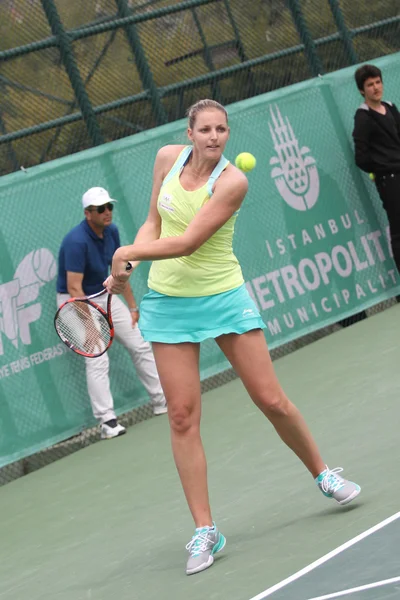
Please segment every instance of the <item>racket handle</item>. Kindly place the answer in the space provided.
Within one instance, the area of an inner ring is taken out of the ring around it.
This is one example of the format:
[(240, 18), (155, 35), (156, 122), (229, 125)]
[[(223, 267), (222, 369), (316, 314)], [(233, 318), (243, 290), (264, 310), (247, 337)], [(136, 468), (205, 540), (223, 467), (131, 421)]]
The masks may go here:
[(126, 271), (128, 271), (128, 272), (132, 270), (132, 265), (129, 261), (126, 266)]

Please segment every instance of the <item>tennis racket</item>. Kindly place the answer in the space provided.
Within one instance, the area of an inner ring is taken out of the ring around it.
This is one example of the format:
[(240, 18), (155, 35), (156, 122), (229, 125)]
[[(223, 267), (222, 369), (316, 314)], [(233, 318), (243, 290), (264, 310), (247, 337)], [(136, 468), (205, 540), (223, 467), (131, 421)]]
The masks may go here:
[[(107, 288), (95, 294), (79, 298), (71, 298), (64, 302), (57, 311), (54, 318), (54, 324), (56, 332), (65, 345), (77, 354), (90, 358), (98, 357), (104, 354), (111, 346), (114, 336), (114, 329), (111, 310), (112, 294), (108, 294), (107, 303), (107, 311), (93, 300), (107, 294)], [(129, 262), (125, 270), (132, 270), (132, 266)]]

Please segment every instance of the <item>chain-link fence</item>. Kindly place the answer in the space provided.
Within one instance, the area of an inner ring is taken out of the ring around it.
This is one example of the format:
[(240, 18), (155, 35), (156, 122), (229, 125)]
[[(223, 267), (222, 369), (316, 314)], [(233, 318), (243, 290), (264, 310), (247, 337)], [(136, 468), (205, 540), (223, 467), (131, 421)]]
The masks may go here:
[(8, 173), (132, 134), (183, 117), (188, 106), (201, 97), (210, 97), (227, 104), (363, 61), (400, 50), (400, 24), (398, 0), (378, 0), (372, 4), (359, 0), (253, 0), (244, 4), (241, 0), (93, 0), (83, 3), (79, 0), (3, 0), (0, 5), (0, 174)]

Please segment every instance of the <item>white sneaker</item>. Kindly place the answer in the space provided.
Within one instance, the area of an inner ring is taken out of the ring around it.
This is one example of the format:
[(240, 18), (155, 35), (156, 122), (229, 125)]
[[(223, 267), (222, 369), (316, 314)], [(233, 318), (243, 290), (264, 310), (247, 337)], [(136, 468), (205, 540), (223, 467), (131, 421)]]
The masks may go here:
[(118, 423), (116, 419), (112, 419), (101, 425), (101, 439), (109, 439), (120, 436), (126, 433), (126, 429)]
[(331, 469), (327, 467), (315, 480), (322, 493), (329, 498), (334, 498), (340, 505), (345, 505), (352, 501), (361, 492), (361, 487), (357, 484), (351, 481), (346, 480), (338, 474), (344, 470), (340, 467)]
[(165, 403), (161, 404), (153, 404), (153, 414), (156, 416), (164, 414), (168, 412), (168, 409), (166, 401)]
[(186, 546), (186, 548), (189, 552), (189, 557), (187, 562), (186, 573), (188, 575), (194, 574), (204, 570), (211, 566), (214, 561), (214, 554), (218, 553), (225, 547), (226, 539), (213, 523), (212, 527), (208, 526), (196, 529), (195, 533), (191, 540)]

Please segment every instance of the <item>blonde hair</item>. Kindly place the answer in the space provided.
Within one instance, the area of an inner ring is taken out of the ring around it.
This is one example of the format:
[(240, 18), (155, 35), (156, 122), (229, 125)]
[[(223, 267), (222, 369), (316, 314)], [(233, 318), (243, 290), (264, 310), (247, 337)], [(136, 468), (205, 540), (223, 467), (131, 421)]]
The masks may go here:
[(226, 109), (218, 102), (211, 99), (202, 99), (197, 102), (190, 107), (187, 112), (188, 122), (189, 128), (193, 129), (198, 113), (204, 110), (211, 109), (215, 109), (219, 110), (223, 112), (228, 122), (228, 115)]

